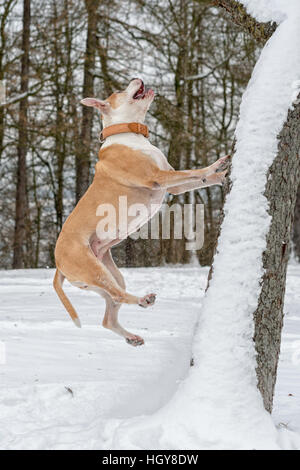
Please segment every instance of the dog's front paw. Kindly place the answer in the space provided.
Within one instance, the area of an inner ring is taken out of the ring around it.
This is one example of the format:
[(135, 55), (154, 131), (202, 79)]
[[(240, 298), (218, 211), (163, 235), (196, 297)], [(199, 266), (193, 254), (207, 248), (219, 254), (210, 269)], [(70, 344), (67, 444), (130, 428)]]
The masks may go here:
[(211, 166), (214, 172), (217, 173), (223, 172), (224, 170), (228, 169), (229, 164), (230, 164), (231, 157), (232, 156), (228, 155), (224, 157), (222, 157), (219, 159), (212, 165)]
[(141, 307), (146, 308), (154, 304), (155, 303), (156, 295), (157, 294), (152, 293), (150, 294), (149, 294), (140, 299), (139, 304)]

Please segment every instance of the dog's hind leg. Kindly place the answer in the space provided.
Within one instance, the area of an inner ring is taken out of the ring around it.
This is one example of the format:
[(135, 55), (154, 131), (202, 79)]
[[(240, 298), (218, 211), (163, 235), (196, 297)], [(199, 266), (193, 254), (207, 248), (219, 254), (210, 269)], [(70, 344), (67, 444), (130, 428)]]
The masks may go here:
[[(112, 298), (106, 293), (104, 296), (106, 303), (106, 309), (104, 318), (102, 324), (104, 327), (110, 329), (121, 336), (123, 336), (127, 342), (133, 346), (138, 346), (144, 344), (144, 340), (139, 336), (131, 333), (126, 330), (119, 324), (118, 319), (118, 314), (121, 304), (113, 302)], [(122, 274), (119, 270), (115, 264), (109, 249), (103, 256), (102, 261), (117, 281), (121, 288), (125, 290), (125, 282)]]
[[(74, 249), (77, 254), (77, 258), (74, 258), (71, 253), (66, 255), (64, 260), (65, 274), (70, 282), (77, 281), (82, 282), (90, 288), (94, 287), (99, 288), (106, 292), (112, 299), (116, 303), (120, 303), (137, 304), (144, 308), (154, 304), (155, 300), (155, 294), (149, 294), (143, 297), (138, 297), (127, 292), (121, 287), (113, 275), (103, 262), (103, 254), (101, 261), (95, 256), (90, 247), (79, 245), (77, 251), (75, 246)], [(69, 271), (72, 275), (68, 276)]]
[(109, 251), (108, 249), (104, 255), (103, 254), (102, 261), (113, 276), (121, 288), (125, 290), (126, 288), (125, 281), (123, 276), (119, 269), (116, 265), (112, 257), (110, 249)]
[(104, 293), (104, 297), (106, 302), (106, 309), (104, 318), (102, 323), (103, 327), (107, 328), (121, 336), (124, 337), (127, 343), (133, 346), (139, 346), (144, 344), (143, 338), (135, 334), (131, 333), (125, 329), (119, 324), (118, 319), (118, 314), (121, 304), (117, 304), (112, 301), (111, 297)]

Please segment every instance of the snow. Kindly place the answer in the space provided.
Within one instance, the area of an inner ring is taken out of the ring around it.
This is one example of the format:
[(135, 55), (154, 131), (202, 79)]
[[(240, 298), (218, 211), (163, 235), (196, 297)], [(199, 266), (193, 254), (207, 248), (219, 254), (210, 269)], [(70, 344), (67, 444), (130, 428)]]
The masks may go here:
[[(121, 320), (130, 330), (144, 336), (146, 346), (137, 349), (129, 346), (119, 337), (100, 327), (105, 306), (103, 300), (95, 294), (81, 291), (65, 283), (66, 290), (80, 314), (83, 326), (81, 330), (75, 328), (60, 303), (52, 287), (53, 270), (0, 271), (1, 310), (0, 315), (0, 338), (6, 346), (6, 364), (0, 365), (0, 414), (1, 418), (0, 449), (99, 449), (132, 448), (132, 441), (127, 442), (126, 428), (132, 429), (146, 415), (152, 414), (170, 399), (189, 370), (192, 336), (197, 314), (201, 304), (206, 284), (207, 268), (150, 268), (122, 270), (131, 291), (146, 291), (149, 284), (159, 293), (157, 304), (147, 311), (132, 306), (122, 307)], [(286, 314), (274, 410), (274, 421), (283, 431), (283, 435), (294, 430), (295, 447), (300, 448), (300, 290), (300, 265), (294, 265), (289, 268), (285, 310)], [(141, 436), (142, 448), (151, 448), (151, 436)], [(211, 448), (207, 428), (207, 442), (202, 443), (202, 448)]]
[[(266, 246), (266, 237), (269, 227), (268, 203), (264, 195), (267, 172), (277, 153), (277, 137), (286, 119), (288, 111), (295, 98), (295, 85), (300, 79), (300, 57), (299, 40), (300, 2), (273, 1), (263, 2), (269, 19), (273, 18), (280, 23), (262, 51), (242, 100), (239, 121), (236, 131), (236, 151), (233, 161), (232, 174), (233, 186), (225, 205), (225, 219), (223, 224), (214, 265), (214, 274), (210, 287), (204, 300), (194, 340), (193, 352), (195, 364), (170, 401), (150, 417), (130, 420), (115, 431), (114, 445), (124, 448), (142, 448), (145, 441), (155, 448), (184, 449), (202, 448), (219, 449), (269, 449), (294, 448), (297, 437), (283, 429), (279, 433), (264, 407), (256, 385), (253, 311), (256, 307), (260, 289), (260, 281), (263, 273), (262, 254)], [(244, 2), (259, 18), (262, 13), (261, 2)]]
[(280, 23), (287, 18), (291, 19), (295, 14), (297, 15), (299, 11), (299, 0), (240, 0), (240, 3), (246, 7), (247, 12), (261, 22), (266, 22), (270, 21)]
[(300, 343), (300, 288), (299, 290), (300, 280), (299, 275), (300, 271), (300, 267), (298, 263), (289, 265), (286, 290), (284, 327), (282, 338), (281, 352), (279, 362), (279, 371), (278, 378), (275, 390), (275, 397), (273, 415), (275, 422), (283, 427), (296, 432), (300, 435)]
[[(288, 312), (275, 402), (274, 421), (264, 409), (256, 384), (253, 315), (259, 293), (259, 282), (263, 273), (261, 255), (266, 245), (266, 236), (270, 223), (267, 200), (264, 196), (267, 171), (277, 153), (277, 137), (295, 97), (295, 85), (300, 81), (300, 57), (299, 40), (300, 2), (279, 0), (243, 0), (243, 5), (260, 20), (273, 19), (280, 24), (262, 52), (242, 100), (239, 123), (236, 132), (236, 148), (232, 171), (233, 186), (225, 205), (225, 219), (220, 237), (211, 285), (200, 307), (206, 277), (196, 269), (153, 269), (129, 270), (128, 290), (144, 292), (149, 284), (160, 295), (158, 304), (146, 314), (130, 306), (125, 306), (121, 316), (129, 328), (143, 324), (146, 330), (134, 329), (136, 333), (144, 335), (148, 345), (138, 350), (131, 349), (117, 337), (97, 328), (98, 314), (94, 299), (79, 291), (73, 296), (87, 311), (85, 332), (77, 330), (56, 314), (59, 308), (50, 291), (49, 272), (2, 273), (1, 335), (7, 343), (7, 365), (0, 366), (2, 427), (0, 433), (3, 448), (40, 448), (207, 449), (300, 449), (299, 420), (299, 297), (294, 291), (300, 275), (299, 266), (291, 266), (286, 308)], [(194, 368), (189, 367), (194, 321), (198, 321), (193, 343)], [(73, 396), (65, 387), (73, 390)]]
[[(159, 297), (155, 307), (145, 310), (135, 306), (123, 306), (120, 313), (121, 323), (131, 331), (145, 337), (146, 347), (133, 348), (117, 335), (101, 327), (105, 306), (103, 299), (92, 292), (84, 292), (65, 283), (65, 290), (79, 313), (83, 329), (75, 328), (52, 288), (53, 270), (0, 271), (0, 341), (5, 342), (7, 361), (5, 365), (0, 365), (0, 414), (1, 418), (0, 445), (1, 449), (105, 448), (108, 432), (120, 419), (155, 411), (173, 394), (179, 380), (186, 375), (190, 363), (192, 334), (200, 297), (206, 282), (207, 270), (162, 269), (127, 269), (125, 275), (128, 291), (139, 293), (147, 292), (147, 286), (151, 285)], [(74, 395), (67, 391), (65, 387), (71, 388)]]

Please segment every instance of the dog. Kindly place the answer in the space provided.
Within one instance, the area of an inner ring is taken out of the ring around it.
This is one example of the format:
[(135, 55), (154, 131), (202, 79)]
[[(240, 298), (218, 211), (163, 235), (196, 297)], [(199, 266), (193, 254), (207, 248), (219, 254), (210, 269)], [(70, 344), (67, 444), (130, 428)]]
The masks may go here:
[[(123, 91), (115, 92), (105, 100), (85, 97), (80, 103), (99, 109), (103, 122), (101, 137), (103, 144), (99, 152), (99, 160), (96, 165), (94, 180), (65, 222), (57, 241), (55, 251), (56, 270), (53, 285), (60, 299), (77, 327), (81, 327), (80, 321), (74, 308), (62, 289), (62, 285), (65, 278), (74, 286), (99, 293), (106, 300), (106, 309), (102, 325), (125, 338), (128, 344), (135, 346), (144, 345), (144, 339), (125, 330), (118, 322), (118, 312), (122, 303), (135, 304), (145, 308), (154, 304), (156, 296), (153, 292), (141, 297), (126, 292), (124, 278), (113, 260), (110, 249), (129, 235), (137, 230), (154, 215), (153, 206), (159, 209), (167, 192), (176, 195), (192, 190), (217, 184), (222, 185), (226, 177), (230, 156), (225, 156), (206, 168), (180, 171), (176, 171), (171, 167), (163, 153), (148, 141), (148, 128), (143, 124), (147, 112), (155, 96), (153, 89), (146, 89), (142, 80), (134, 77)], [(149, 210), (143, 220), (132, 216), (126, 229), (119, 221), (122, 214), (119, 207), (120, 197), (126, 198), (128, 208), (136, 203), (141, 204)], [(114, 229), (109, 236), (102, 236), (97, 229), (100, 219), (99, 207), (106, 207), (108, 205), (114, 208), (117, 216), (113, 221)]]

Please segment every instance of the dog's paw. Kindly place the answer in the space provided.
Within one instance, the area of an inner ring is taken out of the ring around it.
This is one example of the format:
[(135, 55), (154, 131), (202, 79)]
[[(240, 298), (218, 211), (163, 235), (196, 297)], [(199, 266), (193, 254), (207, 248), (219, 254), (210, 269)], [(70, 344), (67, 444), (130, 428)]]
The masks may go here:
[(144, 344), (144, 339), (137, 335), (134, 335), (130, 334), (125, 338), (127, 343), (135, 347), (138, 346), (140, 346)]
[(155, 303), (156, 295), (157, 294), (152, 293), (150, 294), (149, 294), (140, 299), (139, 304), (140, 307), (146, 308), (154, 304)]
[(211, 166), (216, 174), (222, 172), (227, 169), (230, 163), (231, 157), (232, 156), (228, 155), (224, 157), (222, 157), (219, 159), (212, 165)]

